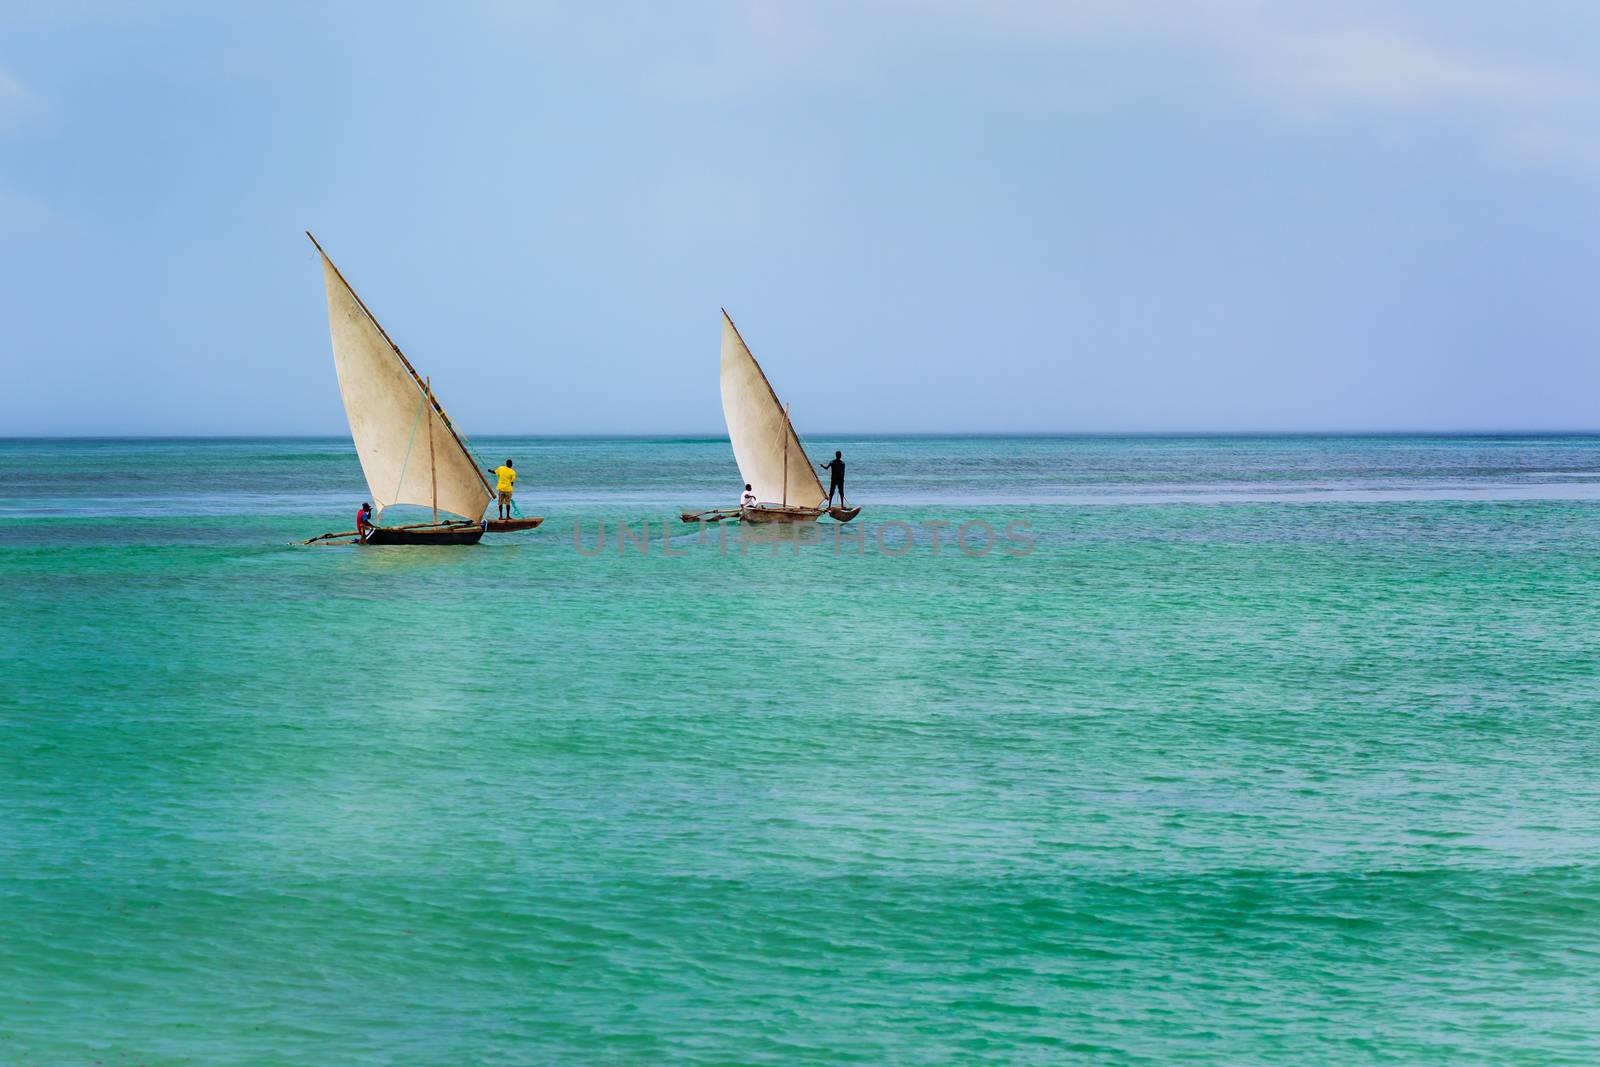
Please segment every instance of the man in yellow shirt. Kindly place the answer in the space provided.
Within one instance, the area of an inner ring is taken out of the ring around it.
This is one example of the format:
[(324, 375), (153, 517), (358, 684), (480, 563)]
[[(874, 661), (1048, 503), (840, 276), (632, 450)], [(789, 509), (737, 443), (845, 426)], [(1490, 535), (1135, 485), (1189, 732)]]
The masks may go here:
[(507, 459), (504, 465), (490, 471), (497, 476), (498, 504), (498, 518), (503, 519), (511, 519), (512, 499), (516, 475), (511, 458)]

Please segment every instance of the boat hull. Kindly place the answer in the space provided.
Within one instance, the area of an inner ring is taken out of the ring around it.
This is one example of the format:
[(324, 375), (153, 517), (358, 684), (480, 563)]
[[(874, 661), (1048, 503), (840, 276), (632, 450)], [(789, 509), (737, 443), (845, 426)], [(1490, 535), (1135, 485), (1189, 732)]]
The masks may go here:
[(824, 512), (818, 509), (778, 506), (748, 507), (741, 509), (741, 521), (757, 524), (815, 522)]
[(714, 523), (736, 519), (753, 523), (798, 523), (815, 521), (824, 514), (841, 523), (849, 522), (859, 515), (861, 508), (837, 506), (824, 509), (790, 508), (779, 506), (735, 509), (715, 509), (703, 512), (683, 512), (679, 518), (685, 523)]
[(536, 528), (544, 521), (544, 517), (525, 517), (527, 518), (495, 519), (486, 520), (486, 529), (488, 533), (512, 533)]
[(541, 516), (503, 520), (490, 520), (477, 524), (462, 522), (391, 527), (367, 527), (366, 537), (359, 537), (356, 531), (323, 534), (302, 543), (309, 545), (364, 544), (383, 546), (402, 545), (467, 545), (479, 543), (485, 533), (511, 533), (537, 528), (544, 520)]
[(841, 523), (849, 522), (858, 516), (861, 510), (859, 506), (851, 507), (836, 506), (831, 508), (816, 509), (766, 506), (762, 507), (742, 509), (741, 520), (756, 523), (798, 523), (815, 521), (822, 516), (826, 515)]
[(482, 525), (460, 524), (440, 527), (396, 528), (375, 527), (370, 529), (361, 544), (377, 546), (416, 545), (473, 545), (480, 541), (485, 531)]

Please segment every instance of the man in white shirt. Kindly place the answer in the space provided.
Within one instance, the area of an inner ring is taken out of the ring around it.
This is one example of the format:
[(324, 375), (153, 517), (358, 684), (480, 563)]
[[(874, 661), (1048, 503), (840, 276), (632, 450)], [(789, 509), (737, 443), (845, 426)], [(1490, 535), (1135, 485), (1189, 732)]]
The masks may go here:
[(750, 484), (746, 483), (744, 487), (744, 491), (741, 498), (741, 508), (754, 507), (757, 502), (757, 498), (752, 489)]

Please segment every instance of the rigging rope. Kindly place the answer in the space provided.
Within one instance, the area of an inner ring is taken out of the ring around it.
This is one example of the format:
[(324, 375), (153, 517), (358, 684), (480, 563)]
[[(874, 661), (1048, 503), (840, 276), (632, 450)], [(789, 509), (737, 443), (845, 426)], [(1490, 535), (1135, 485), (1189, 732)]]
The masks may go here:
[(416, 433), (425, 402), (425, 394), (419, 392), (419, 403), (416, 415), (414, 417), (408, 442), (401, 466), (394, 499), (399, 499), (404, 482), (404, 478)]

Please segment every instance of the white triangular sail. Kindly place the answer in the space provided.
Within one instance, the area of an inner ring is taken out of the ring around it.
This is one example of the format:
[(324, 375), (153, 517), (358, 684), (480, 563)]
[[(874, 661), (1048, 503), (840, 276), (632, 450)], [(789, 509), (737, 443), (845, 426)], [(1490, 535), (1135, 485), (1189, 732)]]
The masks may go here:
[(351, 432), (376, 512), (395, 504), (419, 505), (477, 522), (492, 498), (485, 480), (438, 405), (325, 254), (321, 254), (335, 366)]
[(766, 377), (725, 311), (721, 350), (721, 393), (726, 425), (741, 475), (762, 503), (781, 503), (806, 508), (817, 508), (827, 499), (814, 468)]

